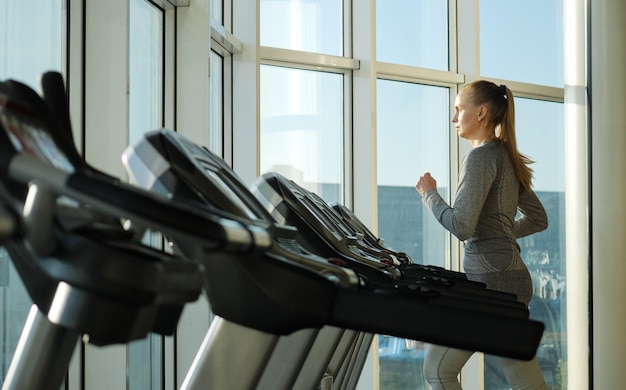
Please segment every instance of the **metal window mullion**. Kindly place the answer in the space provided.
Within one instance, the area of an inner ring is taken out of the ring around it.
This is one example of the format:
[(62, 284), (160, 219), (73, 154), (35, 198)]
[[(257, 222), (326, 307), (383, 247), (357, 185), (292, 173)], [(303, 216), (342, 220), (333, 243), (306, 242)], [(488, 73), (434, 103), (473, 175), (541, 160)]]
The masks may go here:
[(465, 76), (462, 74), (439, 70), (387, 63), (383, 62), (377, 62), (376, 67), (377, 77), (379, 78), (404, 81), (405, 80), (422, 80), (428, 83), (433, 83), (436, 85), (448, 85), (446, 86), (461, 84), (465, 82)]
[(360, 61), (351, 58), (314, 53), (291, 50), (264, 46), (259, 46), (259, 56), (262, 62), (268, 61), (296, 65), (301, 65), (318, 68), (341, 70), (355, 70), (360, 68)]
[(219, 22), (213, 18), (210, 19), (210, 34), (212, 41), (221, 47), (219, 48), (212, 47), (214, 50), (224, 56), (241, 53), (243, 49), (242, 43)]
[(353, 88), (352, 75), (351, 71), (346, 71), (343, 76), (344, 95), (343, 104), (344, 126), (343, 143), (344, 141), (343, 149), (344, 153), (343, 160), (344, 164), (342, 190), (342, 197), (341, 202), (348, 207), (352, 209), (353, 189), (352, 179), (354, 170), (353, 161), (353, 157), (354, 149), (352, 141), (354, 132), (353, 127), (352, 92)]

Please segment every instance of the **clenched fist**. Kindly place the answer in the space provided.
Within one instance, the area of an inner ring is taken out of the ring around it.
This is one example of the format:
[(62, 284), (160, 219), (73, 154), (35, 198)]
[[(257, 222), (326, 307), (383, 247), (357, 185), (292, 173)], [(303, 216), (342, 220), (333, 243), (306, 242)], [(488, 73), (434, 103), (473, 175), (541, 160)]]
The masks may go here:
[(423, 196), (428, 190), (432, 189), (436, 189), (437, 184), (435, 179), (433, 178), (429, 172), (427, 172), (422, 176), (421, 176), (415, 186), (416, 189), (418, 193)]

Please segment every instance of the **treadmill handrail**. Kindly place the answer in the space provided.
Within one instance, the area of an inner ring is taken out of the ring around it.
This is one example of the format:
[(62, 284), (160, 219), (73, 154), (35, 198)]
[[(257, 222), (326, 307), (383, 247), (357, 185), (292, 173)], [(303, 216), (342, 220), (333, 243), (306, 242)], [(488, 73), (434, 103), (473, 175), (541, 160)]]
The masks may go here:
[(210, 251), (226, 247), (232, 250), (247, 251), (256, 248), (263, 249), (271, 246), (271, 240), (266, 232), (261, 229), (244, 226), (238, 222), (217, 217), (207, 212), (162, 199), (157, 195), (120, 181), (108, 182), (98, 175), (90, 175), (84, 172), (67, 173), (53, 167), (25, 154), (17, 154), (10, 161), (8, 171), (10, 178), (26, 184), (36, 179), (60, 195), (64, 195), (81, 203), (87, 204), (101, 212), (133, 220), (166, 234), (196, 241), (204, 249)]

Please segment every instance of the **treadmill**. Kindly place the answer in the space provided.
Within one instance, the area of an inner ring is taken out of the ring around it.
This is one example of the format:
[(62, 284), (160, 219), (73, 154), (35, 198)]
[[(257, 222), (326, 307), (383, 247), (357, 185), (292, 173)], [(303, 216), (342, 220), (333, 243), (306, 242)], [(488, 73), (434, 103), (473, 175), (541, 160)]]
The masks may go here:
[[(317, 195), (275, 172), (267, 172), (253, 183), (251, 190), (265, 205), (278, 221), (295, 225), (301, 234), (298, 238), (305, 247), (317, 250), (327, 254), (335, 252), (344, 254), (349, 253), (358, 261), (370, 255), (387, 264), (392, 265), (384, 255), (375, 256), (379, 252), (384, 254), (387, 250), (381, 245), (371, 244), (371, 250), (363, 251), (369, 244), (362, 239), (368, 232), (354, 214), (348, 215), (344, 209), (345, 218)], [(459, 305), (465, 305), (469, 309), (518, 318), (528, 318), (528, 311), (524, 304), (517, 301), (515, 295), (487, 289), (484, 284), (467, 280), (463, 273), (445, 270), (441, 268), (404, 262), (396, 267), (402, 275), (393, 281), (394, 288), (404, 291), (435, 291), (440, 295), (455, 299)], [(364, 358), (336, 384), (333, 389), (354, 388), (364, 362)]]
[[(438, 286), (426, 286), (406, 281), (399, 284), (393, 283), (403, 274), (395, 266), (372, 258), (363, 263), (355, 261), (353, 252), (345, 253), (334, 251), (322, 254), (318, 252), (328, 246), (320, 241), (308, 250), (326, 259), (333, 259), (333, 263), (353, 267), (365, 281), (349, 287), (337, 283), (332, 305), (324, 324), (370, 334), (379, 333), (476, 350), (498, 355), (526, 359), (532, 358), (543, 332), (543, 324), (528, 319), (528, 311), (517, 308), (509, 313), (492, 310), (489, 306), (470, 297), (465, 299), (444, 293), (443, 288)], [(207, 193), (198, 188), (210, 181), (216, 170), (207, 163), (207, 150), (188, 141), (182, 142), (186, 147), (181, 148), (181, 136), (170, 130), (162, 129), (149, 135), (125, 152), (125, 163), (139, 180), (146, 180), (141, 186), (157, 191), (167, 191), (170, 195), (179, 192), (177, 198), (189, 204), (201, 204), (197, 200), (199, 196), (205, 198)], [(290, 192), (280, 193), (281, 188), (268, 185), (261, 194), (264, 199), (284, 199)], [(304, 224), (302, 233), (296, 217), (285, 224), (295, 226), (298, 239), (310, 233)], [(280, 201), (275, 204), (275, 209), (288, 214), (290, 205)], [(212, 347), (206, 346), (199, 351), (210, 351)], [(321, 230), (333, 230), (331, 224)], [(279, 218), (285, 219), (283, 214), (276, 214)], [(198, 155), (190, 159), (189, 153)]]
[[(128, 148), (123, 155), (123, 160), (132, 182), (142, 187), (189, 204), (199, 203), (220, 209), (251, 224), (256, 224), (266, 229), (273, 239), (272, 252), (323, 273), (345, 287), (354, 287), (364, 282), (354, 270), (337, 264), (336, 259), (321, 257), (305, 249), (295, 240), (296, 232), (292, 226), (278, 224), (257, 199), (250, 193), (241, 180), (221, 158), (169, 129), (161, 129), (146, 134), (142, 140)], [(351, 341), (357, 340), (357, 332), (324, 325), (321, 329), (313, 328), (303, 329), (280, 338), (262, 375), (254, 387), (258, 389), (316, 388), (322, 381), (329, 384), (333, 372), (337, 372), (339, 368), (328, 365), (342, 363), (350, 353)], [(196, 368), (188, 377), (199, 385), (209, 379), (201, 377), (207, 369)], [(212, 364), (205, 360), (202, 365), (207, 366)], [(340, 356), (332, 361), (333, 355)]]
[[(448, 270), (443, 267), (427, 264), (414, 263), (408, 255), (404, 252), (398, 252), (389, 248), (384, 245), (384, 240), (374, 235), (364, 223), (347, 207), (337, 202), (332, 202), (328, 205), (332, 208), (343, 222), (348, 225), (354, 230), (356, 235), (361, 235), (366, 243), (382, 251), (387, 251), (391, 253), (401, 260), (401, 268), (406, 272), (411, 272), (415, 270), (426, 272), (429, 276), (435, 280), (449, 279), (456, 280), (461, 279), (466, 279), (465, 273)], [(507, 299), (516, 299), (514, 294), (499, 294), (500, 298)]]
[(68, 133), (69, 123), (62, 122), (63, 112), (55, 112), (52, 106), (63, 107), (66, 100), (49, 102), (52, 96), (66, 96), (60, 74), (50, 73), (42, 76), (43, 98), (25, 84), (12, 80), (0, 81), (0, 212), (0, 236), (33, 302), (32, 307), (1, 389), (60, 389), (77, 342), (80, 338), (98, 346), (125, 343), (146, 337), (150, 333), (169, 335), (174, 333), (184, 305), (197, 299), (204, 288), (203, 271), (200, 264), (191, 258), (155, 250), (142, 244), (140, 240), (147, 228), (192, 244), (197, 257), (220, 251), (245, 254), (265, 249), (268, 244), (265, 231), (222, 218), (206, 210), (187, 207), (115, 179), (88, 166), (80, 157)]
[[(409, 290), (434, 288), (441, 294), (463, 300), (477, 300), (480, 304), (479, 310), (492, 310), (496, 313), (524, 317), (528, 317), (528, 312), (524, 304), (517, 301), (514, 294), (486, 289), (484, 283), (467, 280), (465, 274), (430, 266), (424, 266), (412, 263), (396, 265), (390, 262), (381, 249), (372, 249), (368, 252), (364, 251), (365, 244), (350, 229), (330, 206), (315, 194), (276, 172), (268, 172), (259, 177), (253, 184), (251, 190), (277, 220), (297, 227), (299, 234), (298, 239), (304, 247), (329, 256), (333, 255), (342, 256), (350, 266), (366, 261), (377, 261), (392, 269), (394, 277), (390, 284), (395, 288)], [(364, 274), (371, 285), (381, 285), (377, 277), (369, 272)], [(375, 253), (382, 253), (378, 257)]]

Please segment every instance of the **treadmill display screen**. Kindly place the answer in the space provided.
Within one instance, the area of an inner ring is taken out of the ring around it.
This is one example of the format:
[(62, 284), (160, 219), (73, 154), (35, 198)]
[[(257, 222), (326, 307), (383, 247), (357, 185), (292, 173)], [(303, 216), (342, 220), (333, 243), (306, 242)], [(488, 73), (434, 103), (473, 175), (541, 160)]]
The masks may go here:
[(73, 172), (74, 168), (65, 155), (42, 125), (34, 118), (23, 113), (12, 110), (5, 100), (0, 99), (0, 125), (9, 138), (14, 149), (19, 153), (24, 153), (47, 163), (59, 169), (69, 173)]

